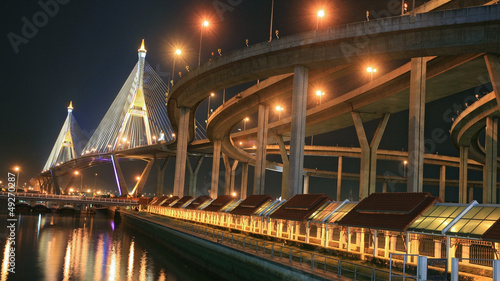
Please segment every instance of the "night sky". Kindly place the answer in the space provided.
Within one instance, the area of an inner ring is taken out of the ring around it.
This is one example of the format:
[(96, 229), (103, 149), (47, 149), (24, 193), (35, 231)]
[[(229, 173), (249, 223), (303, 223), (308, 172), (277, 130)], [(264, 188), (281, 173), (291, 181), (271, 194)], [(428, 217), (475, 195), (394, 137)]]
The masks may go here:
[[(166, 82), (172, 67), (172, 54), (174, 46), (183, 49), (183, 59), (176, 62), (176, 72), (185, 70), (186, 64), (195, 69), (197, 62), (201, 21), (206, 17), (211, 22), (210, 30), (203, 35), (202, 62), (209, 60), (210, 53), (222, 48), (222, 53), (244, 47), (248, 37), (250, 44), (268, 41), (271, 0), (202, 0), (165, 1), (155, 0), (133, 1), (129, 0), (115, 1), (50, 0), (32, 1), (21, 0), (6, 2), (2, 15), (2, 73), (1, 94), (2, 98), (0, 156), (0, 180), (5, 181), (7, 173), (17, 165), (21, 166), (21, 183), (41, 172), (67, 114), (66, 108), (71, 100), (74, 107), (73, 114), (88, 137), (98, 125), (137, 61), (137, 50), (143, 37), (146, 43), (147, 55), (146, 59)], [(386, 10), (391, 1), (356, 0), (348, 1), (342, 0), (320, 1), (275, 0), (274, 29), (278, 29), (280, 37), (314, 29), (316, 24), (315, 12), (319, 6), (325, 7), (326, 17), (320, 25), (324, 27), (365, 20), (365, 10), (370, 10), (373, 15)], [(389, 125), (395, 129), (391, 136), (384, 136), (380, 149), (406, 149), (407, 127), (407, 112), (403, 112), (391, 119)], [(339, 133), (332, 133), (317, 137), (316, 144), (358, 146), (354, 128), (348, 128)], [(102, 185), (107, 185), (106, 174), (112, 168), (102, 167), (95, 170), (84, 171), (84, 185), (93, 185), (95, 180)], [(434, 122), (426, 122), (426, 136), (435, 128), (441, 128), (447, 132), (452, 123), (442, 118), (434, 118)], [(306, 160), (306, 167), (320, 164), (323, 169), (336, 170), (336, 159), (317, 161), (313, 159)], [(453, 155), (458, 154), (449, 141), (435, 148), (442, 154)], [(203, 185), (210, 170), (211, 159), (205, 161), (199, 179), (199, 185)], [(173, 159), (166, 178), (167, 190), (172, 190)], [(447, 104), (460, 103), (469, 93), (464, 93), (446, 100)], [(139, 168), (125, 167), (127, 176), (133, 178), (140, 173)], [(430, 104), (426, 112), (433, 112), (433, 105), (438, 112), (436, 116), (442, 116), (443, 106)], [(144, 192), (153, 192), (155, 183), (153, 174)], [(273, 172), (268, 178), (268, 184), (281, 177)], [(393, 164), (386, 166), (397, 173), (398, 166)], [(359, 161), (353, 161), (351, 169), (355, 171)], [(390, 138), (399, 135), (403, 141), (396, 141)], [(214, 99), (213, 106), (220, 104), (221, 100)], [(103, 175), (94, 179), (95, 171)], [(270, 189), (271, 194), (275, 196), (280, 193)], [(316, 179), (310, 182), (313, 190)], [(235, 93), (228, 90), (229, 97)], [(382, 162), (380, 169), (386, 169)]]

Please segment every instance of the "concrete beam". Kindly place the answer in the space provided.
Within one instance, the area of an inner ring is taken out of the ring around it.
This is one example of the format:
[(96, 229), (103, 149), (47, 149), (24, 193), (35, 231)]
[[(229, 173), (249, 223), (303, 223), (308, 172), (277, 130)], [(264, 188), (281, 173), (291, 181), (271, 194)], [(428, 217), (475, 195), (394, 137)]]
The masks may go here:
[(483, 204), (496, 204), (497, 202), (496, 186), (497, 180), (497, 160), (498, 126), (498, 118), (488, 117), (486, 121), (486, 132), (485, 139), (486, 159), (484, 167), (484, 176), (483, 181), (484, 185), (483, 190)]
[(189, 137), (190, 113), (190, 109), (186, 107), (181, 107), (179, 113), (179, 127), (176, 133), (177, 139), (177, 145), (176, 160), (175, 169), (173, 196), (183, 197), (184, 193), (186, 167), (188, 148)]
[(290, 154), (289, 179), (288, 181), (289, 187), (287, 196), (283, 199), (290, 199), (293, 195), (301, 193), (302, 187), (303, 166), (304, 158), (304, 150), (305, 128), (306, 114), (308, 85), (308, 75), (309, 71), (306, 67), (298, 65), (294, 69), (294, 77), (292, 99), (292, 112), (290, 146)]
[(411, 59), (410, 95), (409, 108), (408, 146), (408, 177), (407, 192), (423, 192), (423, 157), (425, 149), (424, 144), (424, 132), (425, 110), (426, 73), (426, 58), (421, 57)]
[(265, 184), (266, 157), (266, 150), (268, 133), (269, 113), (269, 105), (259, 104), (258, 117), (258, 130), (256, 144), (257, 149), (256, 152), (256, 160), (254, 176), (254, 185), (253, 194), (264, 194)]
[(211, 188), (209, 192), (210, 196), (214, 199), (218, 197), (218, 191), (219, 179), (220, 169), (221, 147), (221, 140), (214, 140), (213, 149), (213, 156), (212, 171)]

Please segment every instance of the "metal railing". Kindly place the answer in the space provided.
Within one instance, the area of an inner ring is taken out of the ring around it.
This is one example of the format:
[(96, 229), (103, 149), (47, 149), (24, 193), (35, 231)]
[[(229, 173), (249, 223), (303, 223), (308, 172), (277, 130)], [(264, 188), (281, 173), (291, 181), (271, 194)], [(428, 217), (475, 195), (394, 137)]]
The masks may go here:
[(320, 273), (329, 274), (351, 278), (354, 280), (369, 280), (373, 281), (384, 280), (392, 280), (396, 281), (405, 280), (416, 280), (415, 276), (381, 270), (332, 257), (300, 250), (272, 242), (252, 238), (242, 235), (235, 234), (216, 229), (172, 219), (162, 216), (152, 215), (156, 220), (168, 223), (168, 227), (173, 227), (202, 236), (203, 238), (215, 241), (220, 244), (241, 248), (248, 251), (253, 251), (257, 254), (267, 256), (271, 259), (278, 259), (282, 262), (286, 262), (296, 264), (300, 267)]
[[(14, 194), (18, 198), (29, 199), (50, 200), (73, 201), (82, 201), (92, 203), (108, 203), (126, 205), (138, 205), (138, 200), (127, 199), (117, 198), (91, 197), (82, 196), (64, 195), (57, 195), (47, 194), (31, 193), (15, 192), (10, 194)], [(0, 197), (9, 197), (9, 193), (10, 192), (0, 192)]]

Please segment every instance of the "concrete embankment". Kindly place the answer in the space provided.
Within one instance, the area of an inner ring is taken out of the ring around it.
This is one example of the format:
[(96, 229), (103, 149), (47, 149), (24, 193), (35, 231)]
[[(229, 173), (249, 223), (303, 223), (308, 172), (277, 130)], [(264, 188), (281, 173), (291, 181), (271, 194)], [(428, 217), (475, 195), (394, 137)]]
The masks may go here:
[(330, 278), (326, 279), (316, 275), (267, 259), (254, 255), (208, 240), (203, 239), (175, 229), (170, 227), (165, 223), (140, 213), (130, 212), (122, 212), (122, 216), (124, 221), (138, 228), (159, 241), (172, 251), (199, 266), (218, 275), (223, 277), (228, 280), (324, 280), (333, 280)]

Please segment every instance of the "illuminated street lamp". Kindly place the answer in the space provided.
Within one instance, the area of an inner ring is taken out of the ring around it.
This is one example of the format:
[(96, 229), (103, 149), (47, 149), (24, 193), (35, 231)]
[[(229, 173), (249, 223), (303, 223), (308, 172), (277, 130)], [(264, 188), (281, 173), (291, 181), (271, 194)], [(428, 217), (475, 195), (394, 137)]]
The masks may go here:
[(17, 166), (13, 169), (17, 172), (16, 184), (16, 188), (17, 188), (20, 186), (18, 185), (19, 181), (20, 168), (21, 167)]
[(322, 100), (322, 96), (326, 94), (320, 90), (318, 90), (317, 89), (316, 94), (319, 98), (319, 104), (321, 105)]
[(278, 120), (280, 120), (281, 111), (285, 110), (284, 109), (284, 108), (280, 106), (276, 106), (276, 111), (278, 111), (278, 118), (279, 116)]
[(243, 122), (244, 120), (244, 129), (242, 130), (246, 130), (246, 124), (249, 120), (249, 118), (248, 117), (244, 118)]
[(208, 99), (208, 103), (207, 116), (207, 123), (208, 125), (208, 121), (210, 114), (210, 101), (211, 97), (213, 97), (216, 95), (212, 92), (209, 97)]
[(75, 171), (74, 174), (77, 176), (80, 175), (81, 181), (80, 190), (81, 192), (83, 185), (83, 174), (82, 172), (81, 176), (79, 171)]
[(318, 30), (319, 26), (319, 20), (323, 18), (325, 15), (325, 11), (322, 9), (318, 11), (317, 14), (317, 21), (316, 30)]
[(370, 81), (374, 80), (373, 79), (373, 74), (377, 72), (377, 69), (372, 67), (367, 67), (367, 69), (366, 69), (369, 74), (370, 72)]
[(404, 177), (406, 177), (406, 166), (408, 162), (406, 161), (408, 160), (404, 160), (403, 165), (404, 163)]
[(175, 67), (176, 57), (182, 53), (180, 49), (176, 49), (174, 53), (173, 63), (172, 76), (172, 80), (171, 82), (173, 86), (175, 75)]
[(95, 173), (94, 186), (94, 190), (96, 187), (96, 182), (98, 174), (99, 173)]
[(201, 55), (202, 41), (203, 29), (208, 27), (209, 26), (209, 22), (206, 20), (204, 20), (201, 26), (200, 39), (199, 53), (198, 62), (198, 66), (200, 66), (201, 62)]

